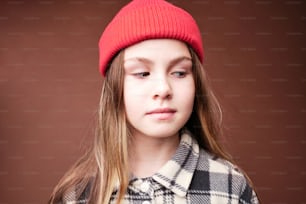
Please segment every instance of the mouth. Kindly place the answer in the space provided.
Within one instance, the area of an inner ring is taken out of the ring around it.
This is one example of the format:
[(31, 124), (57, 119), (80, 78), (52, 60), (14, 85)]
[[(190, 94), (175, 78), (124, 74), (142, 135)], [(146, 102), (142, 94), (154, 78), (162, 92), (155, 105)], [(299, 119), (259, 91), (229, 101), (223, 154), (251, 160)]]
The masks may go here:
[(172, 118), (177, 111), (175, 109), (169, 108), (158, 108), (160, 109), (155, 109), (146, 113), (146, 115), (148, 115), (154, 117), (155, 119), (162, 120), (168, 120)]

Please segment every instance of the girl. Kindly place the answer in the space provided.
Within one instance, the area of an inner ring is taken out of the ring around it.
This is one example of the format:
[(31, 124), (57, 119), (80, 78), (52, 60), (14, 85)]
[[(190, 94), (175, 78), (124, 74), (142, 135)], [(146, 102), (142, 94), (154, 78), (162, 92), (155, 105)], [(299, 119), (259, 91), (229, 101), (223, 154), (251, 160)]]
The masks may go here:
[(220, 146), (217, 139), (220, 134), (221, 113), (217, 102), (208, 85), (202, 64), (203, 60), (203, 50), (200, 31), (196, 23), (189, 13), (163, 0), (134, 0), (122, 8), (106, 28), (99, 41), (100, 55), (100, 71), (104, 76), (97, 128), (93, 146), (67, 173), (55, 188), (48, 203), (87, 203), (104, 204), (111, 203), (174, 204), (237, 203), (259, 203), (255, 193), (252, 189), (250, 183)]

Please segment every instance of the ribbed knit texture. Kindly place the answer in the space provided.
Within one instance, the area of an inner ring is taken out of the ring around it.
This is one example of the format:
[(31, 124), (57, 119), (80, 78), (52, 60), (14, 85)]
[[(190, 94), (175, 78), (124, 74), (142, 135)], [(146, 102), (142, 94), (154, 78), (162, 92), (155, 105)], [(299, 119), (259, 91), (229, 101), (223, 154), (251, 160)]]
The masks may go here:
[(163, 0), (134, 0), (122, 8), (108, 25), (101, 36), (99, 43), (99, 67), (101, 74), (105, 75), (106, 70), (113, 57), (121, 50), (127, 47), (147, 39), (154, 39), (165, 38), (181, 40), (189, 44), (194, 49), (201, 61), (203, 61), (203, 50), (201, 36), (198, 26), (192, 16), (186, 11)]

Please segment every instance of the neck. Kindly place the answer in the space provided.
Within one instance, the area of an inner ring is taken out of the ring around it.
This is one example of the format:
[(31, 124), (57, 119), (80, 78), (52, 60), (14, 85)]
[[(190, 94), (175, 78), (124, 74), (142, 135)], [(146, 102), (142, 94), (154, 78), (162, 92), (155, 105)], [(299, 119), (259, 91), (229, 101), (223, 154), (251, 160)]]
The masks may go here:
[(179, 144), (179, 135), (177, 134), (171, 137), (163, 138), (158, 138), (146, 136), (135, 135), (133, 136), (132, 147), (133, 147), (130, 152), (130, 158), (131, 170), (134, 176), (141, 178), (150, 177), (155, 173), (172, 157), (176, 150)]

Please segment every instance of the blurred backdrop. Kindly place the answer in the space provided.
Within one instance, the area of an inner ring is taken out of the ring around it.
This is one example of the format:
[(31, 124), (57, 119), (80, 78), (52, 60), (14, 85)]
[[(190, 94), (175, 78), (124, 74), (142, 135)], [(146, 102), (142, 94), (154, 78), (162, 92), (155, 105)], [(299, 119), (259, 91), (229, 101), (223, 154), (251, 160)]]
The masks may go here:
[[(94, 122), (103, 78), (98, 73), (98, 52), (97, 43), (104, 28), (120, 7), (129, 1), (111, 0), (90, 1), (82, 0), (2, 0), (0, 4), (0, 204), (37, 204), (46, 203), (53, 187), (64, 173), (84, 151), (93, 137)], [(221, 140), (228, 150), (252, 179), (263, 204), (306, 204), (306, 198), (306, 130), (306, 37), (306, 3), (302, 0), (186, 0), (170, 1), (184, 8), (192, 14), (199, 24), (202, 33), (205, 52), (205, 66), (211, 83), (222, 106), (224, 114), (224, 136)]]

